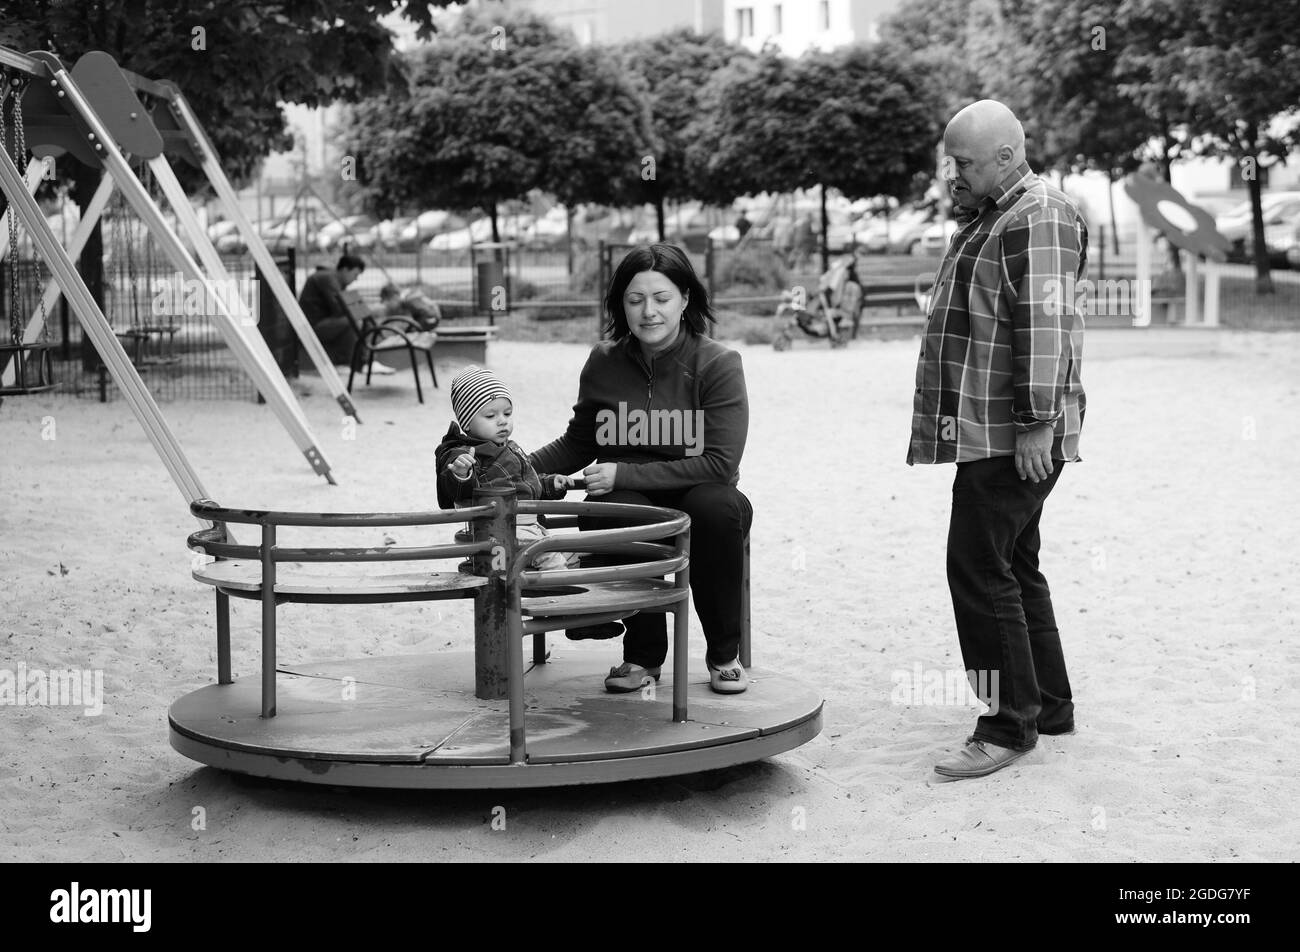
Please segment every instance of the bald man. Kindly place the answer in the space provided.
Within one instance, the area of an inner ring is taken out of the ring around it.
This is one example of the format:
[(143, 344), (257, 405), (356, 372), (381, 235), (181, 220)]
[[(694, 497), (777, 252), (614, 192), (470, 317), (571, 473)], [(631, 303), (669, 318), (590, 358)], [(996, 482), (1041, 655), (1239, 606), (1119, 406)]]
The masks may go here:
[(988, 99), (963, 108), (945, 130), (943, 167), (962, 226), (953, 238), (938, 272), (917, 369), (908, 463), (956, 463), (947, 551), (947, 575), (964, 664), (980, 699), (990, 707), (961, 751), (935, 765), (936, 773), (949, 778), (983, 777), (1012, 763), (1035, 747), (1040, 735), (1074, 733), (1073, 702), (1048, 585), (1039, 568), (1039, 523), (1043, 505), (1068, 461), (1075, 461), (1086, 401), (1079, 377), (1083, 325), (1075, 310), (1073, 289), (1086, 270), (1087, 229), (1073, 201), (1033, 173), (1026, 162), (1023, 127), (1009, 108)]

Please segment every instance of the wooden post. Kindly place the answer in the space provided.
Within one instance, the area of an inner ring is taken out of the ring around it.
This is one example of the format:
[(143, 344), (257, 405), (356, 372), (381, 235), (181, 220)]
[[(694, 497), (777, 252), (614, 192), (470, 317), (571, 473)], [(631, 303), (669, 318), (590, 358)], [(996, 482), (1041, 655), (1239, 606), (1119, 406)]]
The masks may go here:
[(473, 541), (492, 540), (491, 551), (473, 556), (474, 574), (488, 578), (488, 584), (479, 590), (475, 597), (475, 697), (484, 700), (498, 700), (508, 697), (509, 680), (508, 676), (509, 654), (508, 595), (505, 579), (517, 549), (515, 537), (516, 495), (513, 488), (483, 487), (475, 489), (473, 500), (475, 506), (495, 503), (498, 509), (492, 516), (477, 518), (472, 523)]
[[(673, 707), (672, 720), (676, 723), (684, 723), (688, 720), (687, 699), (689, 672), (689, 651), (688, 644), (689, 632), (690, 598), (685, 594), (689, 588), (689, 563), (675, 573), (674, 586), (683, 596), (680, 601), (675, 602), (673, 606), (674, 629), (673, 640)], [(685, 552), (690, 552), (690, 530), (689, 526), (683, 532)]]
[(1219, 264), (1212, 260), (1207, 260), (1206, 265), (1205, 295), (1204, 308), (1204, 324), (1208, 327), (1219, 327), (1220, 282), (1221, 270)]
[(741, 665), (747, 669), (751, 667), (751, 615), (750, 536), (746, 534), (743, 545), (743, 554), (740, 616), (741, 628), (741, 638), (739, 655)]
[(1132, 322), (1134, 327), (1148, 327), (1152, 322), (1151, 308), (1152, 250), (1153, 233), (1139, 214), (1137, 225), (1136, 276), (1136, 288), (1129, 294), (1130, 304), (1134, 311)]
[(220, 590), (216, 589), (217, 664), (218, 670), (218, 684), (233, 684), (231, 669), (230, 644), (230, 621), (229, 596)]
[(277, 662), (276, 639), (276, 603), (275, 598), (276, 570), (274, 558), (277, 537), (275, 524), (266, 521), (262, 527), (261, 561), (262, 569), (261, 579), (262, 635), (262, 717), (268, 719), (276, 715), (276, 670)]
[(1200, 322), (1198, 291), (1198, 266), (1199, 256), (1194, 252), (1188, 251), (1183, 253), (1186, 261), (1185, 274), (1185, 318), (1184, 322), (1186, 326), (1197, 326)]

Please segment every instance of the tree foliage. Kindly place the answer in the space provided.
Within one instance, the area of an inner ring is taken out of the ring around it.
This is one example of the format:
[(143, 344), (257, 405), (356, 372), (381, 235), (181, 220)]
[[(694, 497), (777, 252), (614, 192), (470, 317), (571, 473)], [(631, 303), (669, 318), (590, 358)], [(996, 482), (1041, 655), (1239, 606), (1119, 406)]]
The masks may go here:
[(651, 127), (650, 155), (654, 175), (642, 175), (644, 186), (637, 200), (655, 205), (660, 237), (664, 234), (664, 203), (666, 199), (685, 200), (696, 198), (701, 171), (691, 162), (689, 126), (707, 107), (702, 93), (714, 73), (736, 58), (746, 59), (752, 56), (744, 47), (728, 43), (716, 33), (697, 34), (686, 27), (651, 37), (627, 42), (615, 48), (615, 55), (649, 106)]
[(531, 13), (467, 10), (453, 27), (438, 34), (429, 45), (414, 52), (404, 68), (405, 82), (390, 85), (384, 94), (367, 99), (353, 110), (348, 132), (361, 154), (368, 199), (378, 205), (413, 205), (464, 210), (479, 207), (494, 215), (499, 203), (520, 198), (539, 188), (566, 202), (626, 203), (640, 180), (640, 161), (650, 142), (648, 108), (607, 52), (595, 47), (582, 47)]
[(812, 52), (792, 61), (769, 49), (754, 59), (735, 61), (717, 73), (704, 97), (709, 106), (692, 126), (691, 159), (703, 170), (702, 189), (713, 202), (726, 203), (741, 195), (829, 186), (852, 198), (886, 195), (904, 196), (918, 172), (932, 171), (941, 128), (938, 98), (911, 61), (882, 45), (845, 47), (826, 53)]
[(292, 145), (280, 106), (283, 101), (311, 106), (358, 99), (382, 87), (392, 49), (391, 34), (378, 18), (399, 9), (427, 36), (434, 30), (434, 7), (446, 7), (452, 0), (407, 4), (399, 0), (299, 0), (293, 3), (232, 3), (227, 0), (100, 0), (84, 3), (61, 0), (0, 0), (0, 44), (23, 51), (44, 50), (57, 54), (70, 69), (81, 55), (94, 49), (110, 53), (121, 66), (149, 78), (173, 80), (180, 86), (221, 156), (225, 170), (237, 184), (248, 180), (262, 157)]

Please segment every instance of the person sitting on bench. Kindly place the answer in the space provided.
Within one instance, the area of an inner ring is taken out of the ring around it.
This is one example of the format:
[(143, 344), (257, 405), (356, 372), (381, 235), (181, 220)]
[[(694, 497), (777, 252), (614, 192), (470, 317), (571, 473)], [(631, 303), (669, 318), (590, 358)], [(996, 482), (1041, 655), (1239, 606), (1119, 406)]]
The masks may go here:
[[(319, 267), (307, 277), (299, 297), (299, 304), (334, 365), (345, 368), (350, 366), (358, 334), (342, 300), (342, 292), (359, 277), (366, 267), (364, 261), (356, 256), (346, 254), (341, 256), (335, 269)], [(391, 374), (396, 372), (393, 368), (376, 361), (370, 370), (377, 374)]]
[(436, 329), (441, 320), (441, 312), (438, 304), (417, 289), (410, 289), (404, 292), (394, 284), (388, 283), (380, 291), (381, 305), (385, 316), (409, 316), (420, 326), (421, 331), (431, 331)]

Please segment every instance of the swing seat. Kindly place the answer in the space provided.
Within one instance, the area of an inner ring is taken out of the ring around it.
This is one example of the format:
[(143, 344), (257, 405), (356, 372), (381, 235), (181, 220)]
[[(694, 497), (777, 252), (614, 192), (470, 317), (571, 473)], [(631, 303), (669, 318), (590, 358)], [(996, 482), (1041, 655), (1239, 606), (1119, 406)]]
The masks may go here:
[[(52, 346), (46, 343), (14, 344), (0, 344), (0, 396), (25, 395), (49, 391), (55, 387), (53, 368)], [(12, 368), (12, 380), (9, 384), (2, 380), (8, 376)]]

